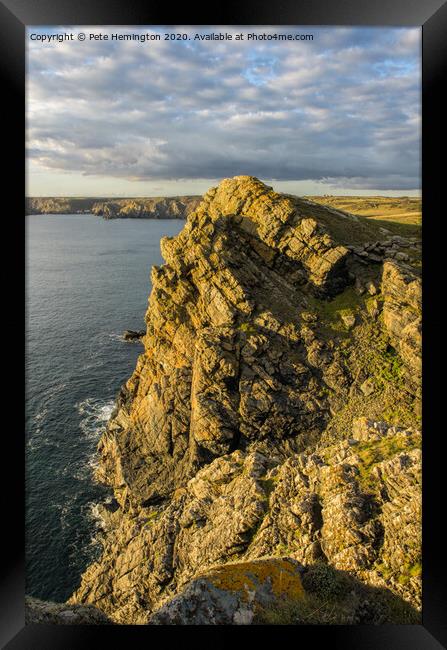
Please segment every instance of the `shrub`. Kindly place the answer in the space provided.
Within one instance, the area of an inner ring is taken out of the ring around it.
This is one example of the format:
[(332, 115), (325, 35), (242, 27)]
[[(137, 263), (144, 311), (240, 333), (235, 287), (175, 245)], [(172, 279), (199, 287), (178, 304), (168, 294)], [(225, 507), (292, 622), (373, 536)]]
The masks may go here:
[(322, 561), (313, 565), (309, 566), (302, 579), (304, 589), (309, 592), (316, 594), (320, 598), (324, 600), (331, 600), (340, 597), (345, 590), (346, 586), (344, 576)]

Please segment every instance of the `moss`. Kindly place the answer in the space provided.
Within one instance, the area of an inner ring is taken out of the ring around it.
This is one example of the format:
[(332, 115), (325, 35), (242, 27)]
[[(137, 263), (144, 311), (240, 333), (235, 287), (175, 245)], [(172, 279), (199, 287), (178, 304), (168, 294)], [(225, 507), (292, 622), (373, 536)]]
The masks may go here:
[(422, 575), (422, 566), (421, 562), (416, 562), (418, 563), (415, 563), (409, 567), (409, 574), (413, 577), (418, 577)]
[(398, 577), (398, 583), (404, 586), (408, 584), (412, 578), (419, 578), (422, 574), (422, 565), (420, 561), (413, 563), (407, 563), (402, 567), (400, 575)]
[(322, 385), (319, 391), (317, 396), (321, 399), (329, 396), (331, 393), (330, 389), (326, 386)]
[(152, 526), (159, 517), (160, 516), (160, 512), (156, 510), (154, 510), (147, 515), (144, 520), (144, 528), (147, 528)]
[(421, 447), (421, 435), (416, 433), (408, 436), (399, 435), (391, 436), (386, 436), (379, 441), (360, 443), (356, 449), (356, 452), (359, 458), (359, 481), (364, 490), (374, 492), (377, 488), (376, 480), (372, 474), (373, 469), (380, 463), (402, 452), (409, 451)]
[(379, 350), (379, 356), (377, 362), (377, 373), (375, 378), (375, 382), (379, 387), (390, 382), (397, 384), (401, 382), (403, 375), (403, 364), (401, 359), (394, 348), (388, 345), (383, 349)]
[[(403, 403), (399, 404), (388, 405), (383, 411), (381, 415), (381, 419), (392, 425), (400, 425), (403, 423), (408, 423), (408, 409), (407, 404)], [(422, 423), (422, 419), (420, 415), (416, 413), (411, 413), (411, 420), (410, 424), (416, 427), (420, 427)]]
[(348, 328), (344, 323), (342, 319), (343, 315), (355, 314), (362, 311), (364, 307), (364, 300), (351, 286), (346, 289), (331, 300), (322, 300), (312, 297), (308, 297), (308, 306), (318, 314), (318, 320), (320, 324), (320, 329), (324, 330), (328, 328), (340, 332), (347, 332)]
[[(343, 369), (349, 383), (353, 390), (330, 391), (331, 407), (333, 415), (326, 430), (321, 437), (320, 445), (329, 445), (346, 438), (347, 432), (351, 431), (353, 419), (360, 414), (374, 420), (384, 420), (390, 424), (418, 428), (421, 422), (420, 405), (420, 396), (408, 390), (406, 371), (399, 354), (390, 344), (389, 338), (385, 331), (381, 314), (375, 321), (365, 320), (352, 329), (349, 336), (342, 340), (338, 340), (334, 352), (335, 360)], [(357, 389), (366, 379), (372, 380), (375, 391), (367, 397)]]
[(364, 297), (364, 301), (366, 308), (367, 306), (368, 311), (377, 305), (380, 306), (384, 301), (383, 295), (379, 294), (373, 296), (369, 295), (365, 295)]
[(290, 554), (291, 550), (287, 545), (281, 543), (276, 546), (275, 553), (275, 555), (283, 556), (284, 555)]
[(374, 566), (374, 567), (379, 574), (386, 580), (388, 580), (392, 577), (393, 573), (392, 569), (382, 562), (377, 562)]
[(249, 336), (257, 334), (257, 329), (251, 323), (247, 322), (244, 322), (240, 324), (238, 329), (242, 332)]

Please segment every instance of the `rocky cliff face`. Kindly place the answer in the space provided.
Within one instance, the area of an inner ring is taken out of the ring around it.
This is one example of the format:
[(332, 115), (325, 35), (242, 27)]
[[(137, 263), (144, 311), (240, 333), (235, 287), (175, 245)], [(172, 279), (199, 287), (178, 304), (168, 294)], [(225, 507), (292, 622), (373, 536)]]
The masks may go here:
[(30, 197), (25, 200), (25, 214), (72, 214), (80, 212), (90, 212), (97, 199), (65, 197)]
[(92, 210), (93, 214), (99, 215), (106, 219), (125, 218), (156, 219), (186, 219), (189, 214), (197, 207), (200, 202), (200, 197), (192, 196), (181, 197), (134, 199), (109, 200), (102, 202), (97, 202), (93, 205)]
[(183, 197), (158, 197), (139, 199), (106, 199), (62, 197), (39, 197), (26, 199), (25, 208), (26, 214), (72, 214), (82, 212), (91, 212), (106, 219), (127, 218), (156, 219), (186, 219), (189, 213), (197, 207), (201, 198), (197, 196), (185, 196)]
[[(322, 582), (344, 585), (331, 600), (339, 617), (331, 622), (407, 621), (420, 605), (420, 418), (420, 316), (419, 241), (391, 235), (367, 220), (336, 214), (299, 198), (278, 194), (251, 176), (225, 180), (207, 193), (178, 236), (160, 242), (165, 265), (153, 268), (144, 352), (118, 398), (116, 409), (100, 442), (97, 478), (113, 488), (118, 507), (114, 512), (104, 509), (103, 556), (86, 571), (71, 603), (92, 603), (118, 623), (204, 622), (187, 604), (194, 593), (198, 599), (195, 612), (212, 611), (209, 622), (230, 624), (265, 620), (273, 612), (293, 604), (293, 622), (303, 622), (316, 592), (306, 588), (304, 577), (315, 566), (343, 574), (343, 580), (329, 573)], [(358, 593), (352, 581), (396, 599), (382, 614), (360, 612), (365, 596), (347, 601), (347, 594)], [(395, 259), (403, 247), (405, 259)]]

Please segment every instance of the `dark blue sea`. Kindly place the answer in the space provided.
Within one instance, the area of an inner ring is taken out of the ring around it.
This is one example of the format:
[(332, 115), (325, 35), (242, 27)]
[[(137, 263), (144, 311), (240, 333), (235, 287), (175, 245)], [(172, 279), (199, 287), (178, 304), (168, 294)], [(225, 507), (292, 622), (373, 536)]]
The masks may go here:
[(26, 593), (39, 598), (57, 601), (65, 601), (79, 584), (81, 574), (88, 564), (99, 555), (100, 547), (95, 538), (98, 524), (95, 506), (98, 502), (111, 499), (110, 491), (91, 480), (97, 442), (113, 408), (115, 395), (133, 371), (138, 356), (143, 349), (140, 343), (125, 343), (121, 336), (125, 329), (145, 329), (144, 316), (151, 287), (150, 270), (152, 265), (162, 263), (159, 245), (162, 236), (178, 234), (185, 222), (179, 220), (107, 220), (88, 214), (78, 215), (34, 215), (26, 217), (27, 299), (26, 342)]

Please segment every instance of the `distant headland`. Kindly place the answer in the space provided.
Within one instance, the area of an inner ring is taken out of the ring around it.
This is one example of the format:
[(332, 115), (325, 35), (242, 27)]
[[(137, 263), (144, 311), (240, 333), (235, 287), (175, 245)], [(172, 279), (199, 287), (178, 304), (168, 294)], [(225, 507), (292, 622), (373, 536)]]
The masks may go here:
[(201, 200), (201, 196), (175, 196), (170, 197), (126, 198), (70, 197), (26, 197), (25, 202), (25, 214), (73, 214), (92, 213), (106, 219), (125, 218), (154, 219), (184, 219), (197, 207)]

